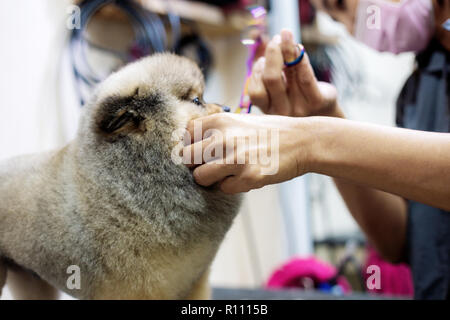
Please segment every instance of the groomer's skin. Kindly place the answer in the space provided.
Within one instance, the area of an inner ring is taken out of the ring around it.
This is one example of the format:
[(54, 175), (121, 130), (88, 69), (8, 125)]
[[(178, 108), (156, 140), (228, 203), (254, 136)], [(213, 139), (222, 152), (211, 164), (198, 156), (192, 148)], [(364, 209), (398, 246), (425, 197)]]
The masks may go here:
[[(206, 186), (218, 183), (224, 192), (231, 193), (243, 192), (296, 177), (309, 172), (324, 174), (335, 178), (336, 184), (350, 211), (371, 242), (385, 258), (395, 262), (402, 258), (406, 235), (406, 198), (450, 211), (450, 134), (417, 131), (364, 124), (346, 120), (336, 101), (336, 91), (332, 86), (317, 81), (313, 73), (307, 55), (296, 67), (284, 68), (283, 62), (292, 60), (299, 55), (290, 32), (284, 30), (279, 37), (275, 37), (267, 46), (265, 56), (255, 63), (249, 88), (252, 101), (266, 113), (282, 115), (291, 117), (267, 116), (258, 117), (242, 115), (220, 114), (200, 119), (204, 131), (210, 128), (234, 132), (236, 137), (258, 128), (280, 128), (280, 163), (278, 175), (263, 176), (258, 165), (234, 165), (207, 163), (195, 168), (194, 177), (199, 184)], [(187, 147), (194, 148), (196, 144), (203, 144), (203, 148), (210, 143), (210, 138)], [(242, 152), (260, 147), (253, 145)], [(443, 46), (450, 46), (442, 37)], [(188, 129), (192, 131), (192, 123)]]

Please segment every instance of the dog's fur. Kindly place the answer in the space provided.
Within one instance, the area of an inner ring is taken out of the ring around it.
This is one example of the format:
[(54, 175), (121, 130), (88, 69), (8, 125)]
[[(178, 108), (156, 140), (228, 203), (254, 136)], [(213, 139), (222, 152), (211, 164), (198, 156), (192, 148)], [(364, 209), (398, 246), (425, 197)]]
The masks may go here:
[[(18, 157), (0, 164), (0, 291), (6, 281), (17, 298), (42, 298), (53, 297), (52, 286), (75, 297), (85, 299), (141, 299), (206, 298), (208, 268), (239, 207), (239, 197), (224, 194), (214, 188), (202, 188), (196, 184), (189, 168), (171, 161), (172, 148), (178, 143), (172, 133), (185, 127), (190, 119), (220, 111), (220, 106), (212, 104), (197, 105), (192, 100), (203, 95), (204, 85), (202, 74), (196, 65), (188, 59), (169, 54), (158, 54), (131, 64), (114, 74), (99, 85), (93, 98), (85, 109), (76, 139), (60, 150), (44, 154)], [(66, 269), (72, 265), (79, 265), (81, 273), (81, 289), (68, 290), (66, 283), (69, 276)]]

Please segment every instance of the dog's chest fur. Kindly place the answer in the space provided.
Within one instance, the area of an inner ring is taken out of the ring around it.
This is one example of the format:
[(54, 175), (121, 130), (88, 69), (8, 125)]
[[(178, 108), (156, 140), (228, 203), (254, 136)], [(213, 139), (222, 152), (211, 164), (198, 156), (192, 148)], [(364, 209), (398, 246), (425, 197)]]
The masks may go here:
[[(129, 292), (124, 296), (160, 298), (184, 298), (197, 279), (202, 276), (215, 254), (237, 211), (238, 197), (226, 196), (214, 190), (205, 190), (196, 185), (191, 175), (184, 167), (180, 168), (169, 162), (156, 165), (151, 172), (141, 173), (137, 181), (141, 180), (142, 184), (136, 183), (128, 190), (122, 190), (124, 196), (130, 199), (130, 206), (126, 208), (104, 208), (111, 213), (101, 222), (108, 231), (103, 235), (99, 229), (95, 234), (105, 236), (100, 242), (105, 259), (102, 267), (107, 278), (102, 280), (102, 288), (115, 297), (122, 296), (121, 292)], [(106, 293), (101, 292), (102, 297)]]

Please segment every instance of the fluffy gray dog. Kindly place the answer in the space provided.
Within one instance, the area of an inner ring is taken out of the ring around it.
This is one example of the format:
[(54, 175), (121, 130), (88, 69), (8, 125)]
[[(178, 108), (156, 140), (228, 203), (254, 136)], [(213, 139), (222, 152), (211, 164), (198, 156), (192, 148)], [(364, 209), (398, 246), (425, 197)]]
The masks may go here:
[[(191, 119), (220, 111), (219, 105), (202, 103), (204, 80), (198, 67), (188, 59), (169, 54), (158, 54), (131, 64), (112, 75), (101, 84), (83, 114), (76, 139), (60, 150), (43, 154), (17, 157), (0, 164), (0, 292), (6, 281), (15, 298), (54, 298), (58, 289), (80, 299), (157, 299), (208, 298), (207, 274), (210, 264), (239, 207), (239, 197), (224, 194), (214, 188), (204, 188), (195, 184), (190, 169), (172, 161), (172, 150), (178, 142), (173, 139), (173, 133), (183, 129)], [(81, 288), (67, 287), (69, 266), (79, 266)]]

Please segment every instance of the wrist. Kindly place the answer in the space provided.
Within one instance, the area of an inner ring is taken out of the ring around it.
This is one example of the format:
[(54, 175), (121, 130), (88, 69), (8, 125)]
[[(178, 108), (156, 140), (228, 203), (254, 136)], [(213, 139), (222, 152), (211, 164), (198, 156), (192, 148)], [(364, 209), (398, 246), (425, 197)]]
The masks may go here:
[[(340, 141), (337, 138), (341, 129), (341, 122), (345, 120), (332, 118), (331, 116), (317, 116), (294, 118), (295, 123), (291, 141), (295, 142), (297, 170), (297, 177), (307, 173), (314, 173), (327, 174), (330, 169), (332, 169), (333, 163), (338, 153), (337, 145), (336, 141)], [(336, 117), (342, 114), (336, 109)]]
[(299, 152), (304, 152), (303, 159), (306, 172), (313, 173), (328, 174), (331, 163), (335, 157), (336, 150), (340, 125), (342, 119), (335, 119), (330, 116), (316, 116), (314, 117), (304, 118), (305, 121), (301, 123), (302, 128), (303, 142), (300, 149)]
[(295, 141), (295, 145), (296, 155), (295, 155), (297, 166), (297, 177), (307, 173), (311, 172), (314, 165), (315, 157), (314, 153), (315, 147), (315, 133), (317, 124), (316, 121), (318, 117), (301, 117), (296, 119), (293, 141)]

